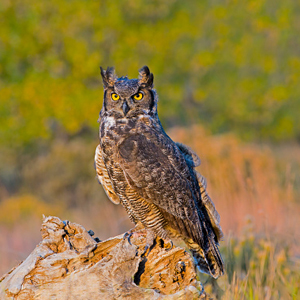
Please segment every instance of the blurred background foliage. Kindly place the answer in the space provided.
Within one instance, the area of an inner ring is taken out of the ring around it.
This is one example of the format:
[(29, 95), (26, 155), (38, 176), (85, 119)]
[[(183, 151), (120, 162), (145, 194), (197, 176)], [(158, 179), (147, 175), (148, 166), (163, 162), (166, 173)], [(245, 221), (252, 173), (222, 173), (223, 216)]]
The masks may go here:
[(185, 1), (172, 0), (156, 1), (133, 0), (123, 1), (84, 1), (79, 0), (65, 1), (51, 0), (44, 2), (33, 0), (2, 0), (0, 4), (0, 55), (1, 121), (0, 136), (2, 141), (11, 145), (29, 143), (40, 138), (50, 139), (58, 126), (68, 134), (72, 135), (87, 127), (94, 130), (97, 113), (101, 107), (100, 79), (98, 66), (115, 66), (118, 74), (136, 77), (138, 69), (146, 63), (155, 75), (155, 83), (161, 99), (159, 113), (165, 125), (197, 123), (201, 122), (214, 133), (234, 131), (245, 139), (265, 139), (282, 141), (300, 138), (300, 126), (298, 120), (300, 89), (299, 81), (300, 71), (300, 1), (261, 0), (239, 1), (228, 0), (200, 1), (191, 0)]
[(39, 231), (43, 214), (72, 220), (94, 230), (101, 240), (124, 232), (132, 226), (124, 209), (111, 203), (97, 182), (93, 165), (94, 150), (98, 142), (98, 114), (102, 106), (102, 86), (98, 66), (115, 66), (118, 76), (137, 77), (139, 68), (146, 64), (154, 74), (154, 82), (160, 98), (159, 114), (164, 126), (173, 139), (191, 146), (199, 155), (203, 162), (198, 170), (208, 179), (208, 190), (221, 216), (221, 224), (225, 234), (225, 241), (221, 243), (227, 274), (216, 282), (205, 282), (205, 288), (216, 297), (227, 299), (298, 299), (300, 291), (299, 265), (300, 249), (299, 217), (300, 211), (300, 125), (299, 121), (300, 101), (300, 2), (293, 0), (241, 0), (184, 1), (172, 0), (153, 1), (137, 0), (117, 1), (0, 0), (0, 266), (0, 275), (26, 257), (41, 239)]

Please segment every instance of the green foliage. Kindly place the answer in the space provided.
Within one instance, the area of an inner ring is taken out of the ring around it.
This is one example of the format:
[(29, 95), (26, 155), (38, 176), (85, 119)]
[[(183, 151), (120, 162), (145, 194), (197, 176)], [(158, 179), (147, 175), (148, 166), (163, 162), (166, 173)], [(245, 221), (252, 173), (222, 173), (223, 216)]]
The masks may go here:
[(2, 226), (5, 225), (11, 227), (19, 222), (24, 221), (31, 222), (34, 218), (40, 221), (41, 217), (45, 211), (47, 211), (52, 214), (58, 214), (62, 210), (57, 206), (53, 206), (55, 205), (50, 206), (31, 195), (25, 195), (21, 196), (13, 197), (6, 199), (0, 203), (0, 223)]
[(245, 138), (283, 140), (300, 138), (300, 126), (297, 120), (300, 107), (300, 87), (298, 80), (300, 73), (300, 25), (299, 21), (300, 2), (291, 0), (227, 1), (181, 1), (177, 0), (149, 1), (140, 0), (116, 1), (71, 1), (3, 0), (0, 4), (1, 19), (0, 34), (0, 95), (1, 99), (0, 114), (1, 120), (0, 137), (3, 143), (11, 145), (28, 143), (40, 138), (50, 139), (57, 125), (71, 135), (85, 127), (96, 128), (97, 115), (101, 108), (101, 86), (98, 66), (115, 66), (118, 74), (136, 77), (138, 69), (146, 63), (155, 74), (155, 83), (161, 99), (159, 111), (165, 124), (169, 125), (202, 121), (214, 132), (233, 130)]

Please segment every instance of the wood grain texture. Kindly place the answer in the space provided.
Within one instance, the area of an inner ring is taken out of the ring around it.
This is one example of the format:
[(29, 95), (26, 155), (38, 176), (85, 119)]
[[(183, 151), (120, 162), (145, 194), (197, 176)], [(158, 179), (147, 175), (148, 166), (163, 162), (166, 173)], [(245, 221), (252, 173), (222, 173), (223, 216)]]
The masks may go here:
[(170, 250), (166, 249), (161, 239), (157, 238), (148, 255), (143, 255), (146, 239), (146, 234), (145, 230), (133, 232), (131, 239), (131, 244), (121, 235), (97, 243), (81, 225), (61, 220), (56, 217), (44, 217), (41, 231), (43, 240), (36, 247), (26, 260), (21, 263), (0, 279), (0, 299), (28, 300), (81, 299), (208, 299), (196, 277), (194, 266), (191, 256), (182, 248), (174, 247)]

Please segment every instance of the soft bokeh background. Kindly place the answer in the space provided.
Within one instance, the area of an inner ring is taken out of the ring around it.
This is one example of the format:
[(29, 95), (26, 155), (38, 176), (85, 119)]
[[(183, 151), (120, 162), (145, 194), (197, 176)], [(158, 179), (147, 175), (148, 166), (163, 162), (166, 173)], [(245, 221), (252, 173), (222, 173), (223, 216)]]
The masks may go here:
[(41, 239), (39, 231), (43, 214), (54, 215), (82, 224), (88, 229), (93, 229), (100, 240), (121, 233), (132, 227), (123, 208), (110, 203), (96, 179), (93, 164), (94, 150), (97, 144), (97, 118), (102, 105), (102, 88), (98, 66), (115, 66), (118, 74), (136, 78), (139, 68), (147, 63), (154, 75), (156, 88), (160, 97), (159, 114), (166, 129), (174, 140), (186, 143), (198, 153), (203, 162), (198, 170), (208, 178), (208, 189), (221, 215), (221, 223), (226, 236), (221, 245), (228, 273), (216, 283), (206, 283), (206, 289), (225, 299), (299, 299), (300, 281), (299, 269), (300, 243), (299, 223), (300, 203), (300, 125), (299, 121), (300, 103), (300, 2), (295, 0), (215, 1), (184, 1), (174, 0), (152, 1), (138, 0), (116, 1), (0, 0), (0, 251), (0, 276), (27, 256)]

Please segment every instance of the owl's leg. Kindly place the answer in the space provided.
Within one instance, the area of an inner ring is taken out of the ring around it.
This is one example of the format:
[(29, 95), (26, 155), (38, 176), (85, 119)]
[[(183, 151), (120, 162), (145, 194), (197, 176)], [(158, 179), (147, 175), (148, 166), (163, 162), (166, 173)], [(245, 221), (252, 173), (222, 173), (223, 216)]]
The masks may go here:
[(135, 226), (135, 227), (126, 232), (125, 233), (123, 237), (124, 241), (127, 238), (129, 244), (132, 245), (130, 240), (131, 238), (134, 234), (139, 235), (139, 231), (143, 230), (144, 229), (144, 225), (140, 222), (138, 221)]

